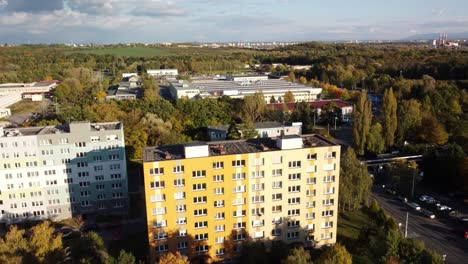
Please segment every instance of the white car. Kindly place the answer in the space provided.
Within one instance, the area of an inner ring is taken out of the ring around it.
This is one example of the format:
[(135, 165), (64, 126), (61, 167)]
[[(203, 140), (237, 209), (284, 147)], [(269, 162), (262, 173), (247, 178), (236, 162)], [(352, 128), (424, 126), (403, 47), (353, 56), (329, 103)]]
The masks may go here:
[(437, 208), (437, 210), (442, 211), (448, 211), (452, 210), (452, 208), (448, 206), (444, 205), (438, 205)]
[(418, 211), (422, 208), (418, 205), (419, 204), (412, 202), (414, 203), (408, 203), (408, 207), (409, 206), (414, 209)]
[(423, 195), (419, 198), (419, 200), (427, 203), (431, 203), (436, 200), (433, 197), (425, 195)]

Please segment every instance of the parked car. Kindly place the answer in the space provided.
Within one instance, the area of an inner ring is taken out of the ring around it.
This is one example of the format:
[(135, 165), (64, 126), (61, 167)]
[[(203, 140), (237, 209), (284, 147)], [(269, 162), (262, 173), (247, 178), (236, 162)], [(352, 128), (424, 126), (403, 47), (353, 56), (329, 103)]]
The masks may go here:
[(391, 189), (387, 189), (387, 193), (394, 195), (396, 195), (396, 191)]
[(406, 203), (408, 202), (408, 199), (406, 197), (398, 196), (398, 199), (403, 202)]
[(432, 203), (436, 200), (432, 197), (427, 195), (423, 195), (418, 199), (421, 201), (428, 203)]
[(418, 205), (419, 204), (412, 202), (414, 203), (408, 203), (408, 206), (418, 211), (422, 208)]

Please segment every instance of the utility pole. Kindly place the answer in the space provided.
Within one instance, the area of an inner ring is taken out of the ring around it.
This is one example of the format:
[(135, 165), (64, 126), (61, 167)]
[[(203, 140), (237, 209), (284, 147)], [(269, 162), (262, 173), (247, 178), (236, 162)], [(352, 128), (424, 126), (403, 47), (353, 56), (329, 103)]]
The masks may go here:
[(406, 213), (406, 217), (405, 230), (404, 237), (407, 238), (408, 223), (409, 213), (409, 212)]
[(414, 186), (415, 176), (415, 172), (411, 173), (413, 174), (412, 184), (411, 197), (413, 200), (414, 196)]

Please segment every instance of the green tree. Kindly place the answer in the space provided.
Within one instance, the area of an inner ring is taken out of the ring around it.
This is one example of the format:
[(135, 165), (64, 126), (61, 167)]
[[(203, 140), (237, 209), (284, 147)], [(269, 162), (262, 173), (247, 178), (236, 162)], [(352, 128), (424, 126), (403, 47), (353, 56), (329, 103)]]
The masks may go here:
[(288, 256), (282, 261), (282, 264), (311, 264), (312, 262), (311, 257), (309, 252), (305, 250), (304, 249), (303, 247), (299, 247), (297, 248), (293, 248), (290, 252)]
[(398, 112), (397, 139), (397, 144), (403, 145), (405, 140), (409, 138), (414, 139), (416, 138), (417, 129), (421, 126), (421, 108), (420, 103), (416, 100), (412, 99), (410, 100), (404, 100), (399, 104), (398, 108)]
[(142, 85), (144, 92), (144, 98), (150, 101), (157, 101), (155, 100), (159, 99), (159, 86), (156, 82), (153, 77), (149, 76), (151, 77), (144, 79)]
[(226, 139), (231, 140), (236, 140), (241, 138), (241, 135), (238, 128), (237, 124), (233, 121), (232, 121), (228, 128), (227, 135), (226, 134)]
[(269, 100), (270, 104), (278, 103), (277, 102), (274, 96), (272, 95), (270, 98), (270, 102)]
[(293, 93), (291, 91), (287, 91), (284, 95), (283, 97), (283, 101), (286, 103), (293, 103), (295, 102), (295, 98)]
[(354, 210), (360, 207), (361, 203), (367, 204), (369, 198), (372, 181), (368, 173), (366, 166), (360, 163), (353, 149), (349, 146), (343, 157), (340, 170), (339, 193), (339, 199), (341, 210)]
[(186, 256), (182, 256), (178, 251), (174, 254), (170, 252), (167, 253), (162, 255), (159, 260), (159, 264), (190, 264), (190, 262)]
[(383, 131), (385, 142), (386, 147), (392, 147), (395, 142), (395, 133), (397, 129), (397, 102), (395, 97), (393, 93), (393, 89), (391, 88), (385, 91), (383, 99), (382, 112), (382, 119)]
[(369, 98), (368, 98), (366, 90), (362, 90), (359, 96), (357, 103), (354, 108), (353, 121), (353, 137), (354, 143), (356, 150), (356, 154), (363, 155), (367, 140), (370, 129), (372, 116), (372, 104)]
[(245, 123), (241, 124), (238, 127), (243, 139), (255, 138), (258, 137), (258, 133), (255, 129), (254, 124), (250, 122)]
[(306, 77), (302, 76), (299, 78), (299, 82), (302, 84), (307, 84), (307, 80)]
[(242, 109), (243, 113), (244, 121), (254, 123), (260, 120), (266, 108), (265, 98), (264, 97), (263, 92), (258, 92), (253, 95), (249, 96), (245, 96), (243, 100), (243, 105)]
[(267, 255), (266, 248), (263, 242), (259, 241), (254, 241), (256, 242), (251, 242), (243, 245), (240, 259), (240, 263), (252, 264), (261, 263), (268, 263), (268, 259)]
[(327, 247), (321, 254), (317, 262), (317, 263), (322, 264), (334, 264), (338, 263), (343, 264), (352, 264), (352, 258), (351, 254), (347, 251), (345, 247), (338, 243), (330, 247)]
[(448, 140), (448, 134), (443, 126), (434, 116), (430, 114), (427, 114), (423, 116), (421, 123), (421, 130), (419, 134), (420, 138), (425, 142), (431, 143), (434, 144), (441, 145), (445, 144)]
[(136, 260), (134, 256), (130, 253), (125, 251), (126, 250), (121, 250), (118, 257), (115, 262), (115, 264), (135, 264), (136, 262)]
[(382, 135), (382, 126), (377, 122), (371, 126), (366, 148), (368, 151), (374, 154), (380, 154), (384, 151), (385, 147), (385, 143), (384, 139)]
[(297, 82), (296, 81), (296, 79), (294, 71), (290, 71), (288, 77), (289, 75), (289, 80), (293, 83)]

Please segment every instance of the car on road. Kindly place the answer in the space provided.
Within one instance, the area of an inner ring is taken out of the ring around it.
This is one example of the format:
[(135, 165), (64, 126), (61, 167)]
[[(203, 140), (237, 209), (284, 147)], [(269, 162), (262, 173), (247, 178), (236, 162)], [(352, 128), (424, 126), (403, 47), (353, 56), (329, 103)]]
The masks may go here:
[(451, 207), (444, 205), (437, 205), (437, 210), (442, 211), (451, 211), (452, 209)]
[(387, 191), (386, 189), (387, 193), (394, 195), (396, 195), (396, 191), (391, 189), (387, 189)]
[(419, 200), (423, 202), (430, 203), (432, 203), (436, 200), (432, 197), (427, 195), (423, 195), (421, 196), (420, 196)]
[(419, 211), (423, 214), (431, 219), (434, 219), (435, 218), (435, 214), (431, 211), (423, 208)]
[(398, 196), (398, 199), (403, 202), (406, 203), (408, 202), (408, 199), (407, 198), (402, 196)]
[(419, 204), (412, 202), (414, 203), (407, 203), (408, 206), (418, 211), (422, 208), (418, 205)]

